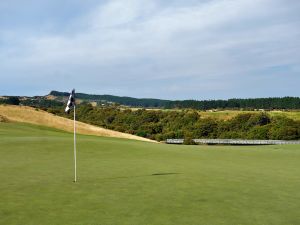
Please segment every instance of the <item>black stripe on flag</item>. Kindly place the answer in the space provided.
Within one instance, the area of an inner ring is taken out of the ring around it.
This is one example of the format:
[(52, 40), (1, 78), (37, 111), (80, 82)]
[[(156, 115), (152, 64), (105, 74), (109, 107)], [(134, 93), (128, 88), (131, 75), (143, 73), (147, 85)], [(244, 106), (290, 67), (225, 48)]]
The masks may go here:
[(66, 109), (65, 107), (65, 112), (68, 113), (69, 113), (71, 109), (75, 106), (75, 90), (74, 88), (70, 94), (67, 104)]

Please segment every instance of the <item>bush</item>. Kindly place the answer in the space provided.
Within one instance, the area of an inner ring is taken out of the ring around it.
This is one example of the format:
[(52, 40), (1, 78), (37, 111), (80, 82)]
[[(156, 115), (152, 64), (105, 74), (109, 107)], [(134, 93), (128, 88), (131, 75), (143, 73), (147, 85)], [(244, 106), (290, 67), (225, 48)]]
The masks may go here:
[(20, 103), (20, 101), (18, 97), (9, 97), (9, 98), (4, 100), (4, 103), (11, 105), (19, 105)]
[(213, 137), (217, 136), (218, 125), (217, 121), (216, 121), (212, 119), (203, 119), (198, 122), (198, 123), (194, 125), (194, 134), (193, 136), (198, 138), (202, 137), (201, 138)]
[(270, 139), (269, 138), (270, 132), (270, 126), (257, 126), (255, 127), (249, 131), (247, 138), (248, 139), (266, 140)]
[(183, 144), (188, 145), (196, 145), (196, 144), (192, 138), (190, 137), (186, 137), (184, 140)]
[(193, 139), (193, 134), (190, 132), (185, 132), (184, 136), (184, 140), (183, 144), (188, 145), (195, 145), (196, 144)]
[[(190, 139), (205, 138), (217, 138), (240, 139), (281, 139), (290, 140), (299, 139), (300, 129), (300, 122), (295, 121), (284, 117), (274, 117), (270, 118), (267, 113), (243, 113), (231, 119), (226, 121), (209, 118), (201, 118), (197, 111), (192, 110), (176, 111), (158, 111), (121, 109), (117, 107), (94, 107), (89, 104), (85, 103), (77, 106), (77, 117), (79, 121), (86, 122), (91, 124), (140, 136), (158, 140), (175, 139), (187, 138), (186, 143), (192, 144)], [(72, 118), (72, 115), (67, 115), (63, 112), (64, 107), (51, 107), (48, 111), (65, 117)]]
[(248, 127), (261, 126), (263, 126), (269, 124), (271, 120), (270, 120), (269, 116), (265, 113), (261, 113), (259, 114), (255, 114), (251, 115), (251, 116), (248, 121), (247, 123)]
[(147, 132), (143, 130), (138, 130), (140, 131), (137, 131), (136, 135), (142, 137), (147, 137)]
[(271, 132), (270, 137), (271, 139), (282, 140), (295, 140), (300, 138), (300, 136), (297, 129), (296, 128), (291, 126), (286, 126), (288, 127), (276, 127), (271, 129), (270, 134)]
[(5, 117), (1, 115), (0, 116), (0, 122), (8, 122), (8, 119)]

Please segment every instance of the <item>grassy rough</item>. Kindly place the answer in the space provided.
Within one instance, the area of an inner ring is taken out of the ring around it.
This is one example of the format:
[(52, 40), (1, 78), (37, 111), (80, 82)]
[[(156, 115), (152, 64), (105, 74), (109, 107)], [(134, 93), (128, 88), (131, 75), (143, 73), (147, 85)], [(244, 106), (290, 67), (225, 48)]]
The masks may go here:
[[(11, 121), (24, 123), (28, 123), (36, 125), (42, 125), (53, 128), (63, 130), (69, 132), (73, 132), (73, 120), (72, 120), (54, 115), (45, 111), (26, 106), (4, 105), (0, 105), (0, 123), (2, 117), (6, 118), (6, 121)], [(141, 137), (129, 134), (111, 130), (100, 127), (95, 126), (77, 121), (76, 127), (78, 133), (86, 135), (92, 135), (109, 137), (113, 137), (129, 139), (146, 141), (155, 142), (155, 141)]]
[(7, 225), (13, 224), (32, 225), (68, 225), (180, 225), (299, 225), (300, 197), (300, 146), (250, 146), (246, 147), (232, 146), (187, 146), (161, 145), (130, 140), (78, 135), (78, 171), (79, 180), (76, 184), (72, 182), (73, 170), (72, 134), (37, 126), (12, 123), (0, 123), (0, 224)]
[[(200, 114), (202, 118), (212, 118), (220, 120), (229, 120), (235, 117), (240, 114), (251, 113), (263, 113), (260, 111), (248, 111), (230, 110), (226, 110), (222, 111), (218, 111), (214, 112), (206, 111), (208, 112), (200, 111), (199, 110), (199, 114)], [(282, 116), (295, 120), (300, 120), (300, 111), (266, 111), (267, 114), (272, 117), (281, 116)]]

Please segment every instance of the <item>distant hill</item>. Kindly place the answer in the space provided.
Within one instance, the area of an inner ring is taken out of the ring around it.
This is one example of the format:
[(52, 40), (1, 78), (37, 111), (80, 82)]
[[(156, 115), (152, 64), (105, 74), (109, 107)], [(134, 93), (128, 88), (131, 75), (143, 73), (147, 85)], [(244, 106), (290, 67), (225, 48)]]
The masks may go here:
[[(240, 108), (249, 109), (300, 109), (300, 97), (287, 97), (259, 98), (239, 99), (217, 100), (178, 100), (174, 101), (170, 100), (155, 99), (149, 98), (142, 98), (122, 97), (110, 95), (95, 95), (80, 93), (76, 94), (77, 99), (90, 102), (107, 103), (115, 103), (126, 106), (133, 107), (158, 108), (163, 108), (170, 109), (177, 108), (181, 109), (190, 108), (201, 110), (218, 109), (216, 108), (225, 109), (242, 109)], [(70, 95), (67, 92), (51, 91), (49, 95), (53, 99), (60, 100), (65, 99)]]
[[(206, 110), (219, 109), (223, 110), (225, 109), (234, 110), (238, 109), (251, 110), (259, 109), (268, 110), (300, 110), (300, 97), (281, 97), (259, 98), (238, 99), (218, 100), (168, 100), (149, 98), (143, 98), (123, 97), (111, 95), (99, 95), (80, 93), (76, 93), (77, 103), (88, 102), (95, 106), (96, 105), (118, 105), (130, 107), (147, 108), (172, 109), (189, 109)], [(14, 104), (19, 105), (16, 102), (16, 97), (19, 98), (21, 105), (35, 107), (44, 109), (52, 107), (62, 107), (67, 101), (69, 94), (68, 92), (51, 91), (48, 95), (42, 96), (25, 97), (23, 96), (0, 96), (0, 104)]]
[[(149, 107), (162, 108), (166, 106), (170, 101), (169, 100), (165, 100), (148, 98), (141, 98), (141, 99), (129, 97), (122, 97), (110, 95), (95, 95), (80, 93), (76, 93), (76, 98), (83, 100), (97, 102), (102, 103), (100, 102), (107, 103), (117, 103), (121, 105), (129, 106), (134, 107)], [(49, 95), (51, 96), (60, 97), (68, 97), (69, 93), (65, 92), (53, 91), (51, 91)]]

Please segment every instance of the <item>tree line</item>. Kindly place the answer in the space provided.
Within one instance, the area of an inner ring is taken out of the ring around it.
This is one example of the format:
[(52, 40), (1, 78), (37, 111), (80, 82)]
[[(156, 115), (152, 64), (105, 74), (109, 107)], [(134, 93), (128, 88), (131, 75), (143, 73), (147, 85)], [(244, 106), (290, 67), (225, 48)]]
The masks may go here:
[[(209, 118), (202, 118), (198, 111), (194, 110), (171, 111), (159, 110), (152, 110), (138, 109), (140, 110), (123, 109), (116, 107), (94, 107), (89, 104), (82, 104), (77, 106), (76, 111), (76, 116), (80, 121), (110, 129), (118, 131), (132, 134), (148, 138), (159, 141), (163, 141), (170, 138), (182, 138), (189, 140), (199, 138), (251, 139), (268, 140), (296, 140), (300, 139), (300, 121), (296, 121), (283, 116), (270, 117), (267, 113), (242, 113), (229, 120), (224, 120)], [(48, 111), (61, 116), (72, 118), (72, 115), (66, 115), (61, 108), (49, 108)]]
[[(163, 141), (170, 138), (182, 138), (189, 140), (199, 138), (218, 138), (239, 139), (292, 140), (296, 140), (300, 139), (300, 121), (296, 121), (283, 116), (270, 117), (267, 113), (242, 113), (229, 120), (224, 120), (209, 118), (202, 118), (198, 111), (194, 109), (176, 110), (151, 110), (141, 109), (137, 110), (127, 109), (115, 106), (105, 107), (94, 107), (87, 102), (77, 105), (77, 116), (78, 120), (84, 122), (114, 130), (144, 137), (159, 141)], [(12, 104), (16, 105), (21, 104), (39, 108), (61, 116), (72, 118), (72, 115), (66, 115), (64, 112), (64, 103), (59, 101), (47, 100), (42, 98), (26, 99), (21, 101), (16, 97), (11, 97), (4, 99), (0, 99), (0, 103), (5, 104)]]
[[(76, 97), (83, 100), (100, 102), (103, 101), (108, 102), (112, 102), (127, 106), (135, 107), (158, 108), (172, 109), (176, 108), (183, 109), (196, 109), (200, 110), (219, 109), (239, 109), (243, 108), (248, 110), (255, 109), (300, 109), (300, 97), (286, 97), (278, 98), (280, 97), (268, 98), (255, 98), (239, 99), (217, 100), (177, 100), (177, 101), (157, 99), (145, 98), (140, 99), (138, 98), (126, 97), (122, 97), (110, 95), (93, 95), (81, 93), (77, 93)], [(65, 97), (69, 96), (69, 93), (65, 92), (51, 91), (50, 94), (57, 97)]]
[(65, 103), (58, 101), (52, 100), (48, 100), (42, 97), (37, 97), (27, 98), (23, 99), (17, 96), (12, 96), (10, 97), (6, 97), (2, 99), (0, 99), (0, 104), (15, 105), (20, 105), (27, 106), (44, 109), (46, 110), (49, 108), (58, 107), (62, 107), (66, 104)]
[(216, 109), (246, 109), (250, 110), (257, 109), (270, 109), (268, 110), (277, 109), (300, 109), (300, 98), (296, 97), (284, 97), (282, 98), (257, 98), (239, 99), (217, 100), (205, 100), (201, 101), (193, 100), (175, 101), (171, 101), (166, 104), (165, 108), (181, 108), (179, 109), (189, 108), (201, 110)]

